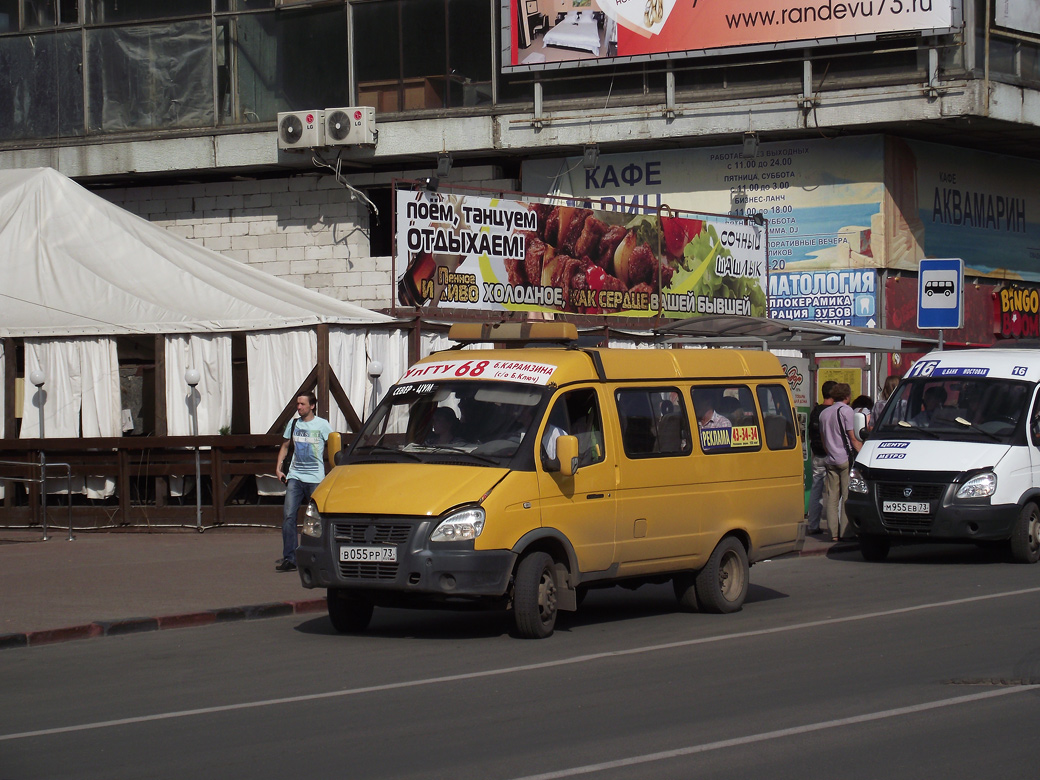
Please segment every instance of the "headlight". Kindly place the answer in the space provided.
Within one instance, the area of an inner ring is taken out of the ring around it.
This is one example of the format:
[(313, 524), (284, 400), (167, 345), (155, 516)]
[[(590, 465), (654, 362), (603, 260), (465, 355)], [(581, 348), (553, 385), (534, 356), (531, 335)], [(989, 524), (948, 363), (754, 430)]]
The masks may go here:
[(313, 537), (320, 537), (322, 533), (323, 521), (315, 503), (311, 500), (308, 504), (304, 512), (304, 520), (300, 530), (304, 534)]
[(866, 480), (860, 475), (854, 466), (850, 471), (849, 476), (848, 489), (850, 492), (861, 493), (863, 494), (868, 493), (868, 486)]
[(981, 498), (992, 496), (995, 492), (997, 483), (997, 479), (995, 474), (991, 472), (987, 472), (978, 475), (970, 479), (961, 486), (956, 494), (956, 498), (960, 499)]
[(435, 529), (430, 538), (431, 542), (444, 542), (472, 540), (479, 536), (483, 528), (485, 517), (485, 511), (478, 507), (463, 510), (449, 516)]

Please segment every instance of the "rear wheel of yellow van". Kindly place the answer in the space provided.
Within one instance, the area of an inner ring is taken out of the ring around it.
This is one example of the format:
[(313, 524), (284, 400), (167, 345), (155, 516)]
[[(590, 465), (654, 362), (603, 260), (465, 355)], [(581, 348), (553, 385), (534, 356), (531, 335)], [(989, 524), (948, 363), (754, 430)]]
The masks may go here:
[[(693, 578), (693, 586), (697, 604), (702, 611), (714, 613), (731, 613), (741, 609), (747, 594), (749, 579), (749, 566), (746, 550), (737, 538), (730, 536), (721, 540), (712, 553), (707, 563)], [(679, 600), (686, 607), (692, 594), (686, 593)]]
[(514, 581), (513, 607), (515, 627), (518, 635), (524, 638), (545, 638), (553, 633), (557, 615), (557, 588), (555, 562), (549, 554), (542, 552), (534, 552), (523, 558), (518, 565)]

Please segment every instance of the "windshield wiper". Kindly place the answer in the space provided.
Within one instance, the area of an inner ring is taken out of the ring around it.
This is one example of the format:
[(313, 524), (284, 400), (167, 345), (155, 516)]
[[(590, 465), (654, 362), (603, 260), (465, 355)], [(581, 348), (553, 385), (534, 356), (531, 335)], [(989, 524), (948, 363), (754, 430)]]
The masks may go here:
[(432, 447), (436, 452), (445, 451), (455, 453), (472, 458), (488, 465), (497, 467), (501, 465), (500, 462), (489, 457), (471, 452), (462, 448), (448, 445), (427, 445)]
[(417, 462), (422, 462), (422, 458), (418, 455), (412, 452), (376, 444), (372, 445), (361, 445), (357, 447), (352, 451), (352, 456), (360, 450), (366, 450), (370, 453), (378, 452), (396, 455), (401, 455), (406, 456)]
[(906, 428), (916, 431), (925, 433), (935, 439), (940, 439), (941, 437), (936, 433), (930, 430), (914, 425), (910, 422), (901, 419), (897, 424), (899, 427)]
[(991, 432), (980, 428), (964, 418), (957, 416), (954, 421), (966, 427), (972, 428), (973, 430), (983, 434), (995, 442), (1000, 443), (1005, 443), (1002, 439)]

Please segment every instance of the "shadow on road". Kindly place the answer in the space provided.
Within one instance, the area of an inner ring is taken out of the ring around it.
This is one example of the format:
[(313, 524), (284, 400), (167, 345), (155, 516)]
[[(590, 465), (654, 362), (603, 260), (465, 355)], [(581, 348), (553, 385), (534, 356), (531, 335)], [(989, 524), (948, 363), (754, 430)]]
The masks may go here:
[[(1007, 543), (1003, 542), (971, 544), (943, 543), (902, 543), (898, 540), (893, 540), (889, 553), (885, 561), (868, 564), (881, 566), (888, 565), (958, 565), (973, 564), (978, 565), (1009, 564), (1013, 563)], [(857, 547), (833, 547), (825, 556), (831, 560), (858, 563), (866, 563)]]

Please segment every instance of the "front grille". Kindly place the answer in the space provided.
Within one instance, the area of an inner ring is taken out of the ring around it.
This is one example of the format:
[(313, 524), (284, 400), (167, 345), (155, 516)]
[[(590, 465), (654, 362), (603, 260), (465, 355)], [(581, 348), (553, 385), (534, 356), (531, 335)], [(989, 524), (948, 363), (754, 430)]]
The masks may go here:
[[(361, 521), (353, 521), (333, 522), (334, 541), (356, 544), (403, 544), (408, 542), (413, 526), (409, 524)], [(370, 533), (369, 527), (374, 528)]]
[(398, 563), (350, 562), (339, 562), (339, 569), (341, 576), (348, 579), (379, 580), (395, 580), (397, 573)]
[[(373, 520), (362, 518), (351, 518), (332, 522), (334, 553), (338, 558), (338, 544), (373, 545), (407, 545), (416, 526), (406, 522), (392, 522)], [(398, 563), (390, 562), (374, 562), (338, 561), (340, 575), (345, 579), (372, 581), (393, 581), (397, 577)]]
[[(912, 534), (926, 534), (930, 531), (935, 514), (946, 488), (945, 484), (925, 483), (881, 483), (876, 486), (879, 510), (883, 507), (885, 501), (929, 501), (930, 511), (927, 515), (881, 513), (882, 522), (886, 529)], [(912, 487), (912, 494), (908, 497), (903, 494), (906, 487)]]

